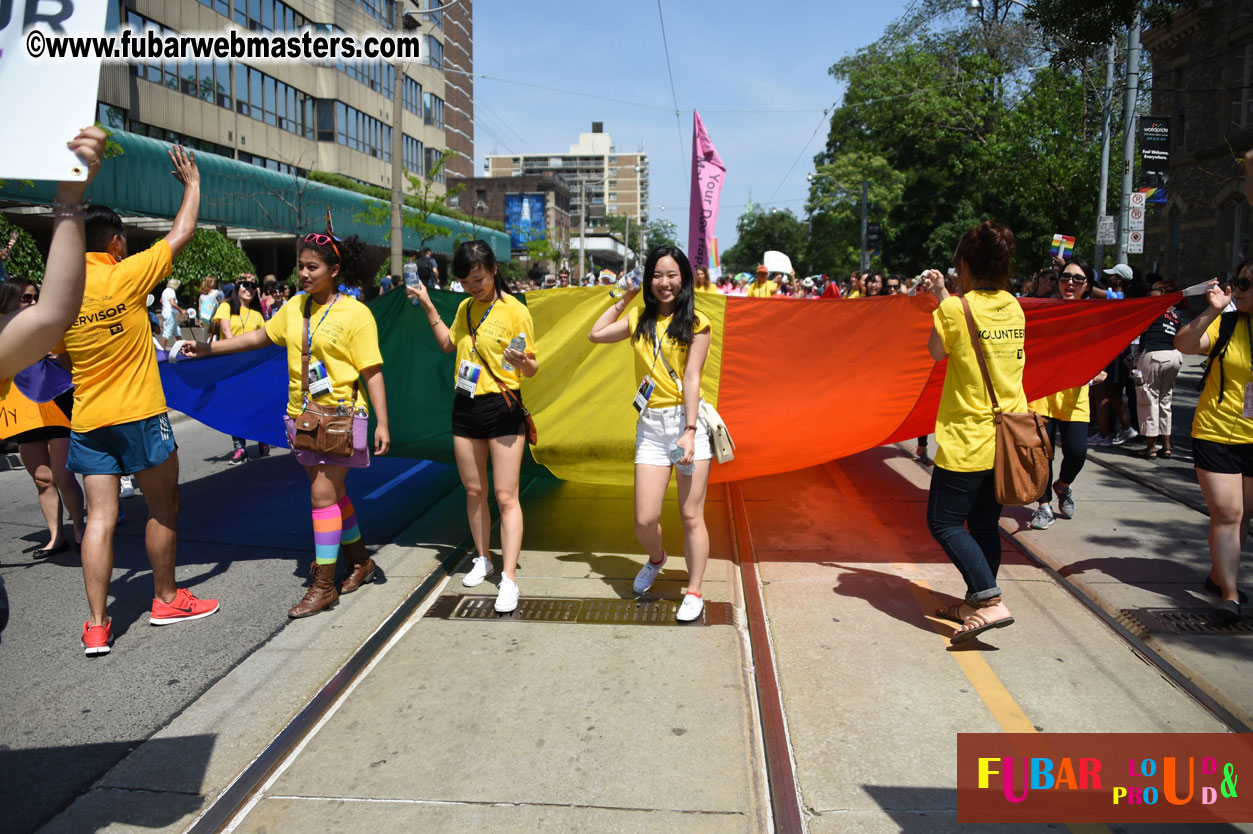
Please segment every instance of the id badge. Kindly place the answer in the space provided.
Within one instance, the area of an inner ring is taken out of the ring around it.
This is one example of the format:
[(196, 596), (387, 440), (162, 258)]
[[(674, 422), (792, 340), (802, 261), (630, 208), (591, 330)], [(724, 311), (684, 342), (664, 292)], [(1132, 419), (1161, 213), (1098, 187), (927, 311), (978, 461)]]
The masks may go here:
[(1244, 389), (1243, 418), (1253, 418), (1253, 381), (1245, 385)]
[(309, 392), (311, 396), (315, 396), (332, 393), (332, 382), (328, 375), (324, 365), (320, 360), (311, 359), (308, 374)]
[(474, 398), (482, 367), (467, 359), (463, 359), (458, 369), (456, 384), (456, 390)]
[(633, 401), (633, 405), (637, 412), (641, 413), (647, 406), (652, 393), (655, 388), (655, 384), (648, 375), (645, 375), (637, 392)]

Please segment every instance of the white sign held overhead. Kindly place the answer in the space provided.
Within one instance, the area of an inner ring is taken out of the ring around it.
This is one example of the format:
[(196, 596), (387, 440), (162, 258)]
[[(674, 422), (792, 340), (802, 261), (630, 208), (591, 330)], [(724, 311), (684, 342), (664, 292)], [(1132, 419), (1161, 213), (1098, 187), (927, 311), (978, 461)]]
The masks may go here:
[(1144, 235), (1143, 231), (1137, 230), (1133, 230), (1128, 233), (1127, 250), (1128, 254), (1141, 254), (1144, 250)]
[(1145, 226), (1145, 209), (1132, 207), (1129, 211), (1129, 229), (1133, 231), (1143, 231)]
[[(39, 34), (50, 36), (99, 36), (104, 34), (108, 2), (67, 2), (39, 5), (33, 0), (11, 4), (10, 13), (0, 20), (0, 106), (11, 121), (0, 157), (0, 179), (61, 180), (85, 180), (89, 172), (66, 146), (84, 126), (95, 124), (100, 64), (99, 58), (51, 59), (46, 54), (37, 59), (28, 54), (27, 43), (32, 38), (42, 44)], [(38, 8), (48, 13), (55, 9), (56, 32), (49, 22), (39, 16)], [(22, 30), (33, 9), (36, 23), (26, 32)], [(0, 9), (8, 9), (11, 3), (0, 0)]]
[(1146, 205), (1146, 195), (1142, 192), (1137, 191), (1130, 194), (1129, 206), (1134, 209), (1135, 208), (1144, 209)]
[(1097, 243), (1103, 245), (1113, 245), (1116, 241), (1116, 220), (1114, 216), (1110, 215), (1103, 215), (1098, 218)]

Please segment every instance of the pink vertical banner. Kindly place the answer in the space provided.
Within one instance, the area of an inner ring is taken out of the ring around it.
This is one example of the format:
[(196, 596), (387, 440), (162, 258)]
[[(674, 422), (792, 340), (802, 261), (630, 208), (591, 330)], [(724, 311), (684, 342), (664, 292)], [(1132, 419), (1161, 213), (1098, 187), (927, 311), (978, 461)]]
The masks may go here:
[(690, 200), (689, 242), (687, 254), (692, 265), (710, 265), (711, 239), (714, 235), (720, 197), (726, 169), (705, 128), (698, 112), (694, 112), (692, 172)]

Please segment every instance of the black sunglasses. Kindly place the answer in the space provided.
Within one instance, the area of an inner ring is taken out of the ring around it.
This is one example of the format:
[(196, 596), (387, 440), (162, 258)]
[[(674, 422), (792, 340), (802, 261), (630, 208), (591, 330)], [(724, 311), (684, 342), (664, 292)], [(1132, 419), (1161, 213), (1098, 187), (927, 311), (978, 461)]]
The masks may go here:
[(241, 282), (237, 285), (239, 289), (248, 289), (254, 291), (256, 291), (258, 287), (258, 284), (254, 282)]
[(1087, 283), (1087, 277), (1081, 274), (1077, 274), (1063, 273), (1058, 279), (1059, 283), (1069, 283), (1082, 284)]
[(1236, 290), (1243, 292), (1247, 292), (1252, 284), (1248, 276), (1240, 276), (1233, 279), (1231, 286)]
[(38, 293), (33, 294), (25, 293), (20, 296), (20, 302), (26, 304), (34, 303), (38, 301), (39, 296)]

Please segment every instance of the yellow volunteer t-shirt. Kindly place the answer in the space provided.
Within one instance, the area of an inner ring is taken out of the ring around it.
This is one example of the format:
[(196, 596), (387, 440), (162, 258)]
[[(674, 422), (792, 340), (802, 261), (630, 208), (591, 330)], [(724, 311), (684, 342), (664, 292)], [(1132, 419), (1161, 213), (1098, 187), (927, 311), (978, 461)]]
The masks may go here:
[[(483, 303), (471, 297), (462, 301), (449, 328), (450, 338), (456, 347), (456, 369), (460, 369), (463, 359), (483, 368), (485, 363), (510, 390), (520, 389), (522, 377), (518, 370), (507, 371), (502, 368), (503, 354), (511, 340), (520, 334), (525, 335), (527, 356), (535, 357), (535, 334), (531, 315), (526, 306), (514, 296), (505, 293), (493, 302)], [(474, 396), (500, 392), (500, 387), (485, 368), (480, 372)], [(476, 335), (472, 340), (471, 327)], [(477, 353), (473, 347), (477, 340)]]
[(71, 430), (81, 433), (108, 426), (138, 421), (167, 412), (152, 339), (152, 330), (145, 303), (146, 297), (159, 281), (172, 273), (172, 254), (164, 238), (148, 249), (119, 261), (105, 252), (86, 252), (85, 290), (80, 312), (61, 343), (73, 362), (74, 400)]
[[(1192, 437), (1227, 444), (1253, 444), (1253, 418), (1243, 418), (1244, 386), (1251, 381), (1250, 320), (1248, 314), (1241, 314), (1227, 346), (1221, 369), (1214, 367), (1206, 377), (1205, 384), (1198, 401), (1193, 424)], [(1205, 330), (1212, 346), (1217, 342), (1221, 321), (1221, 315)], [(1220, 387), (1223, 395), (1222, 402), (1218, 402)]]
[(260, 329), (265, 326), (265, 319), (261, 310), (252, 309), (241, 305), (239, 315), (231, 315), (229, 302), (223, 302), (218, 307), (213, 317), (216, 321), (229, 321), (232, 337)]
[[(936, 465), (951, 471), (972, 472), (993, 469), (995, 455), (995, 425), (991, 402), (971, 342), (961, 298), (951, 297), (944, 300), (932, 315), (948, 356), (948, 364), (937, 419), (935, 433), (939, 450), (935, 458)], [(1021, 383), (1024, 366), (1025, 317), (1017, 300), (1009, 292), (976, 290), (967, 294), (979, 334), (988, 369), (1002, 411), (1023, 412), (1028, 408)]]
[(1086, 423), (1090, 421), (1090, 386), (1083, 385), (1061, 391), (1049, 396), (1030, 402), (1029, 408), (1042, 415), (1061, 421)]
[[(670, 376), (659, 354), (663, 354), (671, 367), (681, 380), (685, 372), (690, 345), (675, 340), (666, 332), (673, 316), (657, 318), (657, 332), (661, 334), (660, 350), (656, 348), (656, 343), (643, 338), (630, 340), (635, 358), (635, 382), (637, 390), (646, 374), (656, 384), (648, 403), (648, 408), (664, 408), (682, 405), (684, 401), (677, 382)], [(693, 335), (711, 330), (711, 320), (696, 310), (693, 325)], [(634, 335), (642, 310), (638, 307), (630, 310), (628, 314), (629, 332)]]
[[(383, 364), (378, 344), (377, 326), (373, 316), (365, 305), (342, 292), (331, 296), (327, 305), (310, 304), (311, 359), (322, 361), (332, 382), (331, 392), (312, 398), (319, 405), (331, 405), (347, 401), (362, 371)], [(275, 344), (286, 347), (289, 369), (289, 402), (287, 412), (292, 418), (298, 417), (304, 407), (301, 381), (304, 313), (307, 294), (301, 293), (295, 296), (264, 325), (267, 337)], [(359, 384), (355, 406), (367, 407), (365, 384)]]
[(748, 292), (748, 297), (771, 297), (777, 292), (778, 288), (777, 283), (773, 281), (757, 282), (756, 281), (749, 285)]

